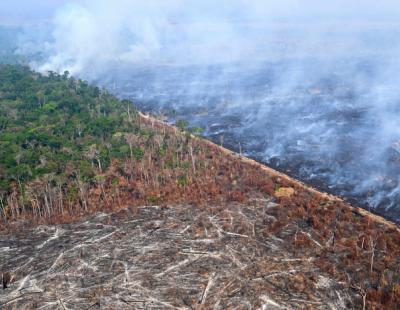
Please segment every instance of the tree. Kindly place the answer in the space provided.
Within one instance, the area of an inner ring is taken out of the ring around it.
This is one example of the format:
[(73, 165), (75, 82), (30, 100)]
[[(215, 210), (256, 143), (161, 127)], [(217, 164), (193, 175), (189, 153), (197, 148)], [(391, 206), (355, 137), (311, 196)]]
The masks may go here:
[(182, 131), (183, 131), (187, 130), (188, 126), (188, 121), (181, 119), (176, 122), (176, 126)]
[(97, 145), (93, 144), (86, 150), (85, 155), (86, 158), (92, 161), (96, 160), (96, 163), (97, 161), (99, 171), (102, 172), (102, 168), (101, 161), (100, 152), (97, 147)]
[(134, 153), (133, 151), (135, 144), (136, 146), (139, 142), (140, 140), (137, 135), (131, 134), (125, 134), (124, 138), (128, 145), (130, 150), (130, 158), (133, 162)]

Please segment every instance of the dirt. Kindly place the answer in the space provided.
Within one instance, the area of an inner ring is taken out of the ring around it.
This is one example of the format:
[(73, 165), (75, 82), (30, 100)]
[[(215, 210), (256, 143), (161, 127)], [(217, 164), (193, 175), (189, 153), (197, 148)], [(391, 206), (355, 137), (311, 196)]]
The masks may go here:
[(277, 204), (267, 199), (254, 199), (245, 204), (232, 203), (226, 206), (210, 206), (203, 208), (186, 205), (163, 208), (156, 206), (130, 208), (111, 214), (100, 213), (76, 223), (53, 226), (41, 226), (12, 235), (0, 236), (1, 268), (12, 272), (13, 280), (9, 288), (0, 291), (0, 308), (5, 309), (213, 309), (346, 309), (357, 308), (358, 293), (314, 265), (315, 258), (292, 253), (287, 237), (300, 228), (290, 224), (279, 233), (264, 236), (265, 223), (274, 221), (273, 209)]

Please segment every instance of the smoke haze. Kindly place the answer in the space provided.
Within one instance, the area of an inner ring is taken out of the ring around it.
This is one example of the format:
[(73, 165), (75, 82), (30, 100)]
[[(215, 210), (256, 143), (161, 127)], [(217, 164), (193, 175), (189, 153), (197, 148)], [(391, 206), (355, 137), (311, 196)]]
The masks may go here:
[(54, 19), (53, 41), (46, 46), (49, 57), (47, 67), (58, 70), (69, 69), (76, 73), (86, 72), (89, 67), (97, 71), (106, 70), (117, 63), (147, 65), (171, 64), (216, 63), (237, 61), (274, 60), (288, 57), (323, 56), (329, 58), (355, 53), (374, 53), (378, 46), (362, 37), (363, 33), (373, 30), (397, 29), (395, 24), (400, 16), (399, 6), (393, 1), (385, 1), (386, 5), (368, 0), (358, 4), (340, 0), (332, 4), (322, 3), (314, 0), (310, 1), (267, 1), (221, 0), (217, 2), (208, 0), (203, 1), (187, 0), (141, 1), (129, 1), (125, 0), (109, 1), (84, 1), (67, 5), (60, 9)]
[(19, 52), (26, 53), (34, 48), (43, 55), (41, 61), (32, 62), (32, 66), (38, 70), (69, 71), (76, 75), (109, 87), (118, 95), (131, 98), (144, 109), (160, 110), (176, 109), (176, 117), (187, 117), (192, 124), (205, 127), (207, 136), (215, 139), (223, 134), (231, 147), (237, 148), (240, 141), (246, 153), (300, 178), (336, 193), (355, 198), (361, 204), (367, 205), (392, 218), (400, 219), (400, 109), (399, 98), (400, 4), (395, 1), (303, 1), (287, 0), (279, 1), (209, 0), (117, 1), (91, 0), (71, 2), (60, 7), (54, 17), (46, 39), (27, 31), (21, 42)]

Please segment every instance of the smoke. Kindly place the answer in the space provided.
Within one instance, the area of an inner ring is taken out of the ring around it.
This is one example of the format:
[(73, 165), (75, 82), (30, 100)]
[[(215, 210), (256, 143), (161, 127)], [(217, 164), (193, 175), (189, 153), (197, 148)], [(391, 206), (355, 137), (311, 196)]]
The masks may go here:
[[(163, 109), (175, 109), (178, 116), (189, 118), (194, 125), (205, 126), (207, 135), (214, 137), (224, 133), (227, 143), (234, 148), (241, 142), (246, 153), (310, 182), (339, 194), (357, 198), (360, 203), (366, 203), (387, 216), (400, 218), (400, 114), (399, 95), (400, 7), (396, 1), (327, 1), (209, 0), (164, 0), (160, 1), (88, 0), (69, 4), (60, 8), (54, 18), (49, 38), (38, 44), (44, 56), (41, 61), (32, 62), (32, 66), (41, 71), (52, 70), (62, 72), (66, 70), (111, 88), (119, 95), (132, 98), (144, 108)], [(20, 50), (31, 48), (34, 44), (27, 45), (22, 42)]]
[(392, 0), (386, 8), (369, 0), (361, 4), (351, 3), (342, 0), (329, 4), (314, 0), (310, 1), (269, 1), (221, 0), (217, 2), (209, 0), (202, 1), (190, 0), (137, 1), (119, 0), (111, 2), (104, 0), (90, 0), (65, 6), (59, 10), (54, 19), (53, 41), (46, 48), (50, 57), (42, 69), (70, 70), (77, 74), (93, 69), (95, 75), (111, 66), (133, 64), (188, 64), (199, 63), (204, 64), (239, 61), (272, 60), (284, 57), (303, 57), (308, 54), (343, 54), (356, 51), (361, 48), (357, 32), (380, 22), (380, 18), (385, 18), (386, 24), (395, 19), (394, 13), (398, 8)]

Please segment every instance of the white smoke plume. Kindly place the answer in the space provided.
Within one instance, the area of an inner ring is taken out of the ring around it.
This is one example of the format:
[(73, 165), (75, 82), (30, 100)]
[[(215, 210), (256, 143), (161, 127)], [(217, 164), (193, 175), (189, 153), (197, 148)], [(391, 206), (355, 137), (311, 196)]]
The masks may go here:
[(90, 69), (100, 70), (116, 64), (182, 64), (201, 63), (205, 64), (234, 61), (272, 60), (286, 56), (293, 58), (297, 56), (302, 57), (311, 53), (331, 57), (340, 54), (373, 52), (360, 42), (359, 31), (376, 26), (383, 27), (394, 22), (400, 15), (395, 13), (399, 6), (393, 1), (387, 1), (386, 7), (370, 0), (362, 2), (338, 0), (335, 4), (314, 0), (303, 1), (287, 0), (280, 1), (264, 0), (247, 1), (243, 0), (157, 0), (142, 1), (138, 0), (89, 0), (75, 2), (60, 9), (54, 19), (53, 41), (45, 48), (50, 58), (42, 68), (59, 70), (68, 69), (74, 73), (84, 72)]

